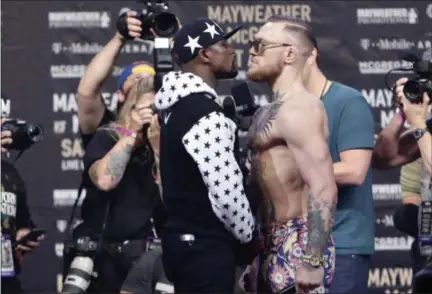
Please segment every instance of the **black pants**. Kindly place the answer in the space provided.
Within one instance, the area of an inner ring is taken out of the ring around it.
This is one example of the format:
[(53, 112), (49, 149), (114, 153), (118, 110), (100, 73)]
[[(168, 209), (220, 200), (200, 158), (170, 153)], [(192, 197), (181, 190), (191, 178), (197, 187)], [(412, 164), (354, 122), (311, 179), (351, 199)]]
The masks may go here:
[(20, 294), (24, 293), (21, 287), (20, 281), (15, 277), (11, 278), (2, 278), (1, 281), (1, 293), (8, 294)]
[[(122, 291), (133, 293), (160, 293), (156, 290), (159, 288), (166, 290), (174, 286), (168, 282), (164, 272), (162, 260), (162, 249), (157, 249), (155, 250), (144, 253), (134, 266), (130, 271), (122, 286)], [(167, 291), (167, 293), (175, 293), (172, 291)]]
[(134, 264), (145, 251), (145, 240), (135, 240), (120, 248), (122, 250), (116, 250), (116, 246), (114, 245), (110, 248), (109, 246), (105, 246), (101, 253), (96, 257), (95, 264), (95, 268), (99, 276), (93, 279), (86, 293), (114, 293), (118, 294), (120, 291), (123, 283)]
[(195, 237), (195, 241), (188, 243), (180, 240), (180, 234), (169, 232), (165, 232), (162, 239), (163, 251), (163, 263), (165, 272), (167, 277), (174, 285), (175, 293), (233, 293), (235, 286), (235, 249), (232, 244), (216, 239)]

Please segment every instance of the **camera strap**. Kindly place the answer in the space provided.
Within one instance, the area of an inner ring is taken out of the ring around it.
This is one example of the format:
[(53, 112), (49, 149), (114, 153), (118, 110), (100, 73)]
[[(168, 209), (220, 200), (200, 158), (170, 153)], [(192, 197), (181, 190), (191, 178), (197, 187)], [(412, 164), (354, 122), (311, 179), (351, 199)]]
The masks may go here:
[(71, 212), (66, 228), (66, 232), (70, 233), (76, 209), (81, 198), (82, 192), (84, 188), (84, 184), (82, 180), (81, 182), (78, 189), (78, 193)]

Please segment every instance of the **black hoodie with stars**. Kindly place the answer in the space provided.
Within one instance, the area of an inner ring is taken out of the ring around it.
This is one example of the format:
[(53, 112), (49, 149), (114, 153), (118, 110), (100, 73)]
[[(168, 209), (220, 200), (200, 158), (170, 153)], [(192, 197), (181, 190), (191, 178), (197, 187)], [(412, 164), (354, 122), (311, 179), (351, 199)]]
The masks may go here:
[(246, 243), (252, 240), (255, 224), (254, 219), (250, 209), (250, 205), (244, 191), (242, 174), (235, 156), (236, 124), (230, 119), (224, 115), (222, 104), (215, 91), (199, 77), (191, 73), (183, 72), (170, 72), (164, 77), (162, 87), (156, 96), (156, 107), (164, 112), (163, 121), (161, 126), (160, 165), (164, 204), (168, 214), (168, 221), (164, 229), (204, 236), (210, 236)]

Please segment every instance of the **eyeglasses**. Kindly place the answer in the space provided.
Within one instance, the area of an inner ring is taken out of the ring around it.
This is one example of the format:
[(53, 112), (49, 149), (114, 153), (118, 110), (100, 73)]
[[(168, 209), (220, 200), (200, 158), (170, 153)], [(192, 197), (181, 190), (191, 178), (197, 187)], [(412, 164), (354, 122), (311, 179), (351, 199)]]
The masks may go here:
[(273, 48), (289, 46), (292, 46), (292, 44), (284, 43), (279, 43), (269, 42), (257, 39), (253, 40), (250, 40), (249, 43), (250, 48), (253, 48), (255, 53), (260, 54), (264, 53), (265, 50)]

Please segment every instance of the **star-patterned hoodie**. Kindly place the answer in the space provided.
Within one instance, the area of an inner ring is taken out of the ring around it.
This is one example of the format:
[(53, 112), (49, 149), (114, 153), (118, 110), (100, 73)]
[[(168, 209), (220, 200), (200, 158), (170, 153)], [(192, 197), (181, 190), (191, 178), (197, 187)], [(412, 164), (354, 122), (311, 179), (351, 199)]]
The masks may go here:
[(177, 71), (164, 75), (162, 87), (156, 95), (156, 107), (164, 113), (161, 128), (160, 157), (160, 165), (164, 204), (168, 213), (168, 221), (165, 229), (172, 229), (198, 235), (211, 235), (231, 239), (233, 237), (242, 243), (246, 243), (252, 240), (255, 224), (243, 186), (243, 176), (235, 157), (234, 148), (236, 137), (236, 124), (230, 119), (224, 115), (222, 104), (215, 90), (206, 83), (198, 76), (191, 73)]

